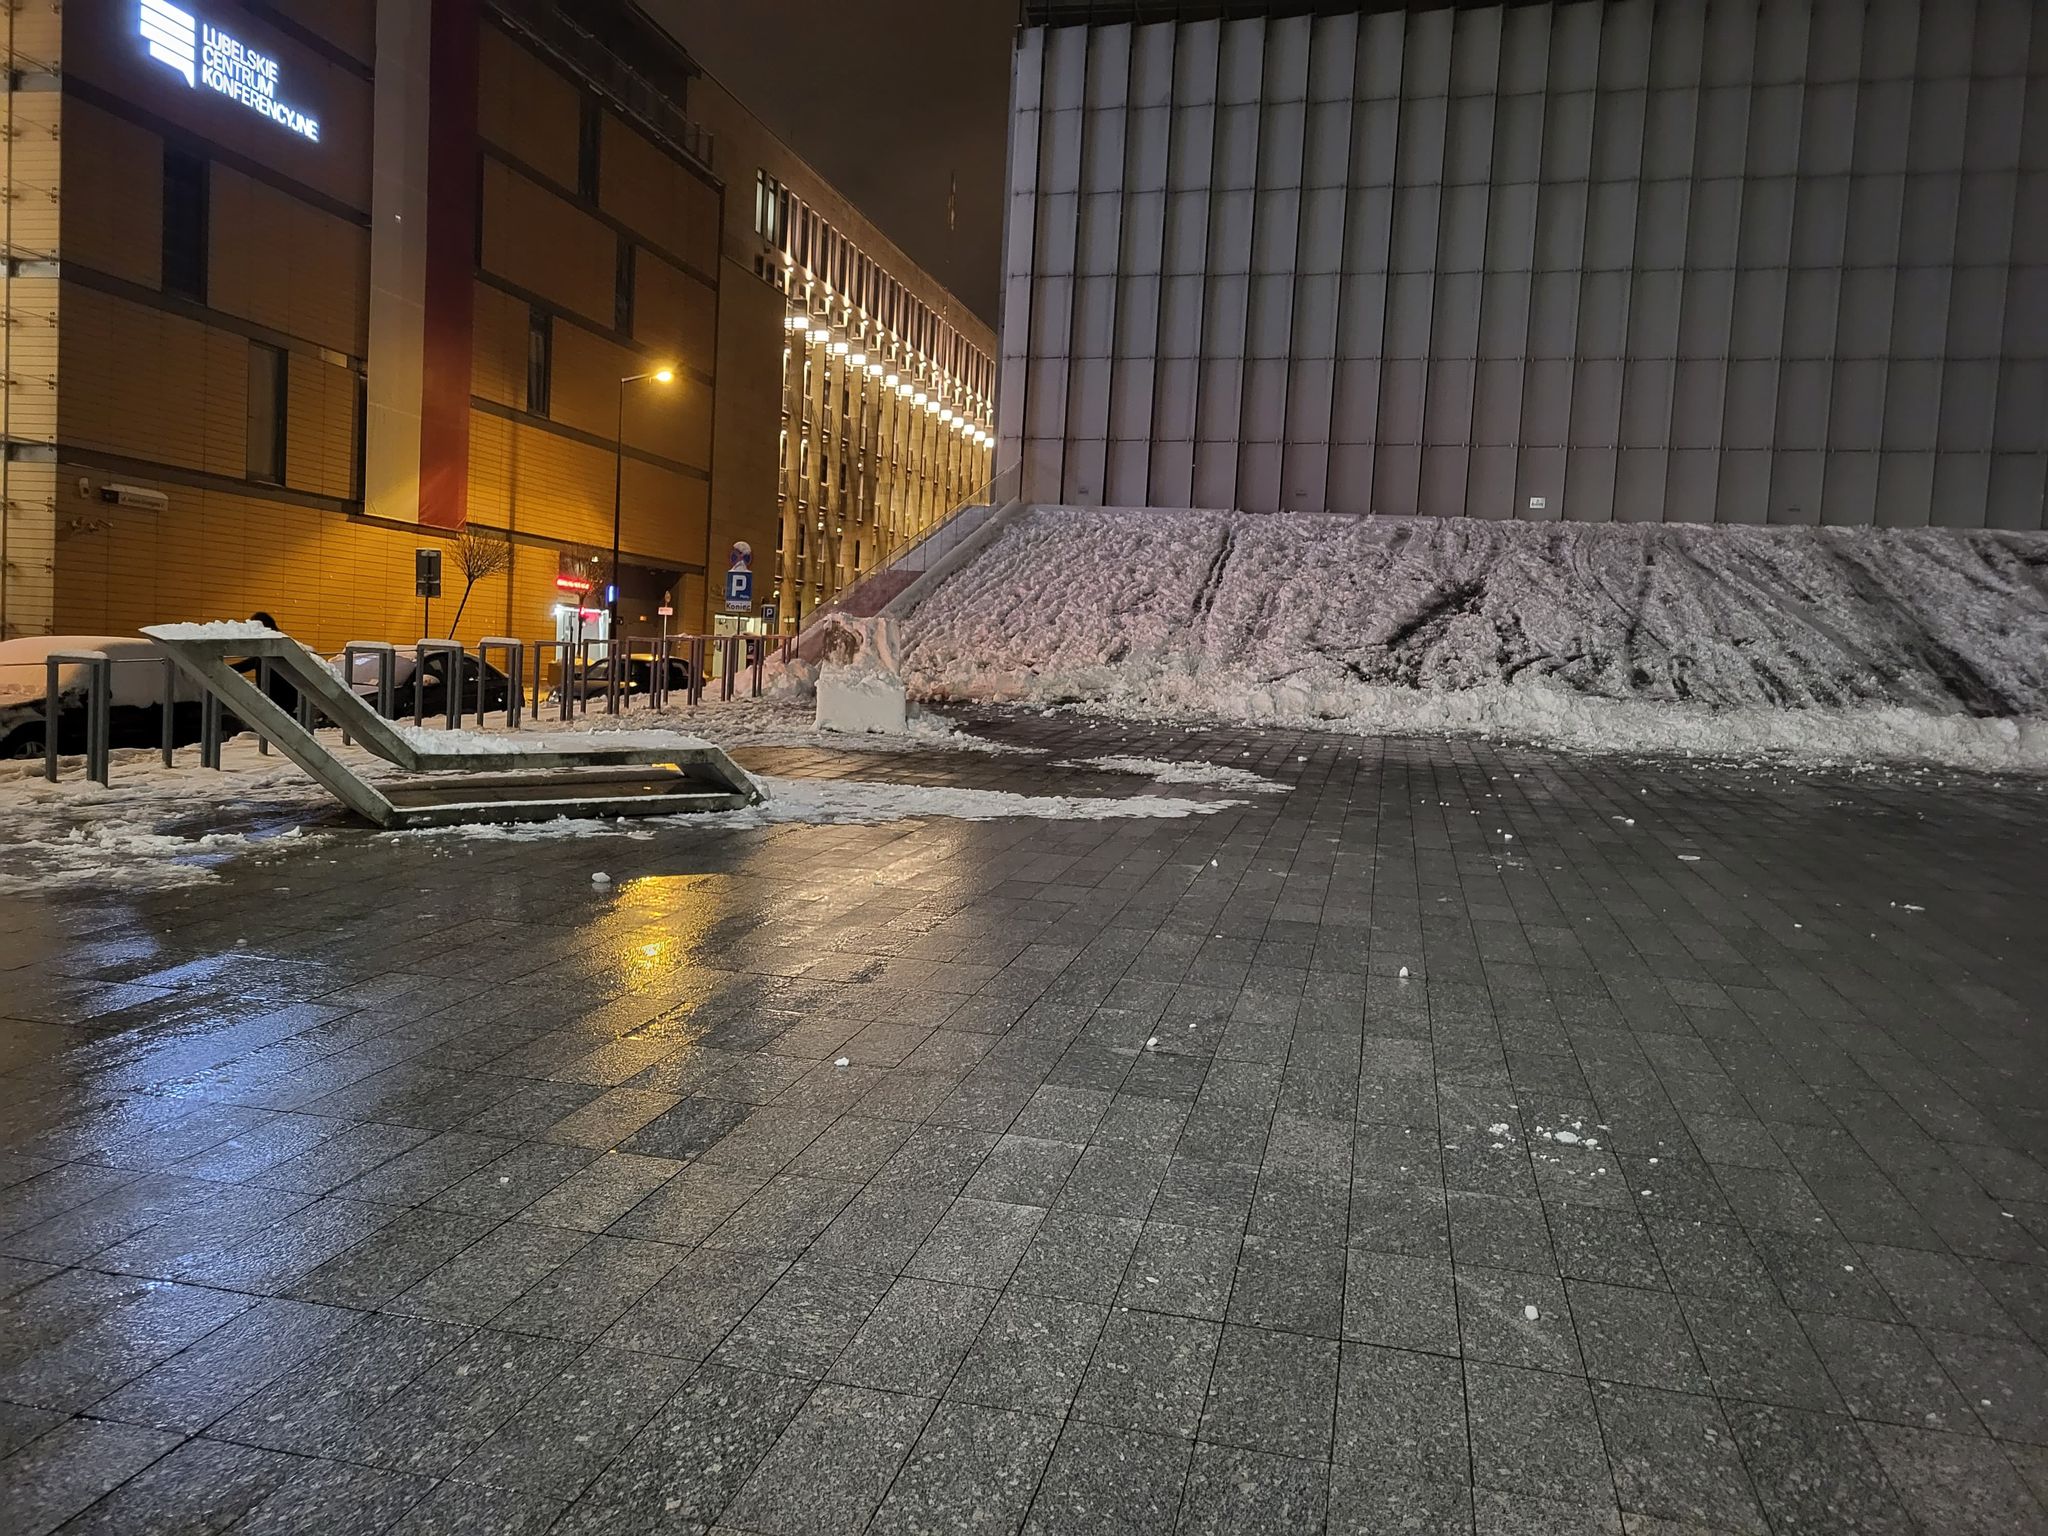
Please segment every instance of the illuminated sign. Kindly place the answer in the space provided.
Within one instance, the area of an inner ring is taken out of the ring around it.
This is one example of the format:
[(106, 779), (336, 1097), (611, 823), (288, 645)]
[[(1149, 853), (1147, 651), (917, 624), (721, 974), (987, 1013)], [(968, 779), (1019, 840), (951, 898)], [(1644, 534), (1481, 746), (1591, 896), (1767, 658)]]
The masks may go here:
[(193, 14), (163, 0), (139, 0), (139, 30), (151, 58), (180, 75), (191, 88), (205, 88), (228, 97), (313, 143), (319, 140), (321, 126), (315, 117), (278, 99), (279, 62), (210, 23), (200, 23)]
[(593, 590), (595, 584), (593, 580), (565, 573), (555, 577), (555, 584), (558, 590), (571, 593), (586, 594)]

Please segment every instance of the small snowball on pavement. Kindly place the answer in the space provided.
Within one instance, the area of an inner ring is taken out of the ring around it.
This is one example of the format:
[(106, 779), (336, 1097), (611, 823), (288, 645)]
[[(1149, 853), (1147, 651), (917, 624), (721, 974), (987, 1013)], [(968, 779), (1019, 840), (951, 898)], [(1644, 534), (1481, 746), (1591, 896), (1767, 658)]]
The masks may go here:
[(1524, 1306), (1524, 1313), (1525, 1319), (1533, 1322), (1539, 1319), (1539, 1310), (1534, 1304)]
[(612, 879), (606, 871), (596, 871), (591, 876), (591, 883), (598, 886), (609, 885)]
[(835, 1062), (835, 1067), (844, 1068), (850, 1066), (850, 1058), (846, 1057), (840, 1057)]
[(1405, 979), (1409, 977), (1409, 968), (1405, 965), (1399, 968), (1399, 978)]

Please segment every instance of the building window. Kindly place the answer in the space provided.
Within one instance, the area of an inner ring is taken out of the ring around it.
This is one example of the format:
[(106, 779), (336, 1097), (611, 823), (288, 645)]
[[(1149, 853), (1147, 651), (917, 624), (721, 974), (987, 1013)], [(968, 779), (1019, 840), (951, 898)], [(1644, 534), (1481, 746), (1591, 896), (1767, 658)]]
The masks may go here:
[(622, 237), (618, 242), (615, 295), (615, 327), (620, 333), (630, 336), (633, 332), (635, 311), (634, 306), (636, 279), (636, 247), (630, 239)]
[(578, 191), (586, 199), (595, 201), (599, 196), (602, 132), (602, 112), (595, 97), (585, 95), (580, 100), (578, 147)]
[(552, 316), (536, 307), (530, 310), (527, 370), (527, 410), (533, 415), (544, 416), (549, 414), (551, 398), (552, 351)]
[(208, 162), (195, 154), (167, 147), (164, 152), (162, 200), (163, 216), (161, 265), (163, 291), (203, 303), (206, 299), (208, 231)]
[(249, 480), (280, 485), (284, 483), (288, 384), (286, 353), (281, 349), (261, 342), (250, 342), (248, 362), (246, 467)]

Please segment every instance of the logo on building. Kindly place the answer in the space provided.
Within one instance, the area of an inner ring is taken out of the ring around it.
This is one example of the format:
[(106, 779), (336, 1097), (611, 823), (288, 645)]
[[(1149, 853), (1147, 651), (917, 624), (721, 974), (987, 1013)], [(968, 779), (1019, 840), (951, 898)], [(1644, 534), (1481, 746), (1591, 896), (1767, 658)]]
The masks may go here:
[(190, 86), (196, 86), (198, 53), (196, 20), (194, 16), (161, 0), (140, 0), (140, 29), (151, 57), (180, 74)]
[(319, 141), (320, 125), (315, 117), (278, 99), (281, 72), (277, 60), (165, 0), (139, 0), (139, 30), (151, 58), (179, 74), (191, 88), (203, 87), (227, 97), (313, 143)]

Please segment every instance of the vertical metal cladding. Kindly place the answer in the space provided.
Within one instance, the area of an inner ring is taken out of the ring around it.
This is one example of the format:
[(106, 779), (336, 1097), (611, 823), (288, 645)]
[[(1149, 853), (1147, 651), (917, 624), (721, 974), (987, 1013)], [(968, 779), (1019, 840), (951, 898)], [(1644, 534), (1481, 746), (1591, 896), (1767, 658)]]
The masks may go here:
[(2048, 471), (2048, 16), (2026, 0), (1572, 0), (1551, 4), (1027, 27), (1016, 50), (999, 425), (1002, 463), (1021, 462), (1027, 499), (1080, 503), (1550, 518), (2041, 528)]

